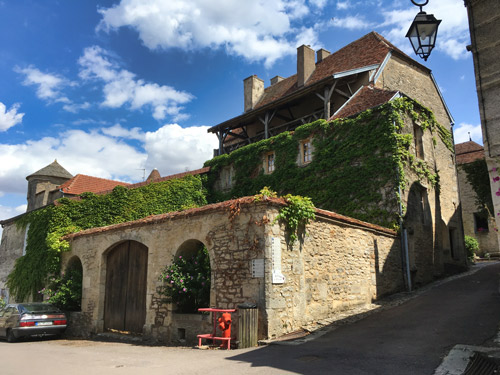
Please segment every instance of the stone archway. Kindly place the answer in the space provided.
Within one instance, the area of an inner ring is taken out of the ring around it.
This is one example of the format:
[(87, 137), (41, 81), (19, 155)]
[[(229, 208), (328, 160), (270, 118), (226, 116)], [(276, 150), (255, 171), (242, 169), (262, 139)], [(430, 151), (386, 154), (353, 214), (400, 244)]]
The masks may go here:
[(104, 320), (104, 329), (107, 330), (111, 329), (136, 333), (142, 333), (145, 322), (146, 314), (147, 265), (148, 261), (148, 248), (144, 245), (135, 241), (126, 241), (118, 244), (111, 248), (106, 257), (106, 280), (105, 297)]

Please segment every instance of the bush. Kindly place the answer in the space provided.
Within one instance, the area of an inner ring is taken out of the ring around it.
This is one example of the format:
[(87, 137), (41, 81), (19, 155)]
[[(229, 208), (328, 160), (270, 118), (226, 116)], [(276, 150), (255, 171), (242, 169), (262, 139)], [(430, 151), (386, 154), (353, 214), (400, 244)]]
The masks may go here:
[(478, 241), (473, 237), (465, 235), (465, 243), (466, 251), (468, 259), (472, 261), (474, 260), (474, 256), (479, 250), (479, 246)]
[(61, 278), (52, 278), (49, 287), (41, 290), (40, 293), (48, 297), (48, 301), (62, 310), (69, 311), (81, 311), (82, 283), (82, 271), (81, 267), (73, 267), (63, 274)]
[(0, 297), (0, 309), (2, 309), (6, 304), (5, 300), (4, 299)]
[(166, 301), (175, 303), (177, 306), (177, 311), (183, 313), (195, 313), (199, 307), (208, 307), (210, 302), (210, 263), (207, 249), (204, 246), (197, 254), (187, 259), (181, 256), (173, 260), (173, 263), (165, 268), (160, 276), (160, 280), (164, 282), (164, 286), (160, 293), (166, 297)]

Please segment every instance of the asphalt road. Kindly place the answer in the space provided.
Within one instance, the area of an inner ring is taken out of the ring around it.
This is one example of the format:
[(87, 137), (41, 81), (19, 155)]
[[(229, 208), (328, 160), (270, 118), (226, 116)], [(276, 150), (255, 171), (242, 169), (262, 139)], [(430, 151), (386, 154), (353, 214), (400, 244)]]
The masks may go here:
[(499, 285), (500, 263), (495, 263), (482, 268), (472, 275), (459, 278), (434, 287), (402, 305), (373, 314), (355, 323), (341, 327), (315, 340), (296, 346), (271, 345), (267, 347), (231, 351), (141, 346), (121, 343), (97, 342), (82, 340), (37, 340), (10, 344), (0, 341), (0, 374), (5, 375), (28, 373), (57, 375), (142, 374), (154, 375), (159, 374), (338, 374), (346, 375), (363, 374), (403, 375), (408, 374), (432, 374), (443, 358), (455, 344), (480, 345), (496, 335), (500, 318), (500, 304)]

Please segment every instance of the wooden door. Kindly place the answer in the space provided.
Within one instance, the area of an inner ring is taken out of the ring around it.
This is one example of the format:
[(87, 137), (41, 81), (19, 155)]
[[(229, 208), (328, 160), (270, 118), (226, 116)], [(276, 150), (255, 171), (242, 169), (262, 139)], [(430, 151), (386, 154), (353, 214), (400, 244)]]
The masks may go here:
[(127, 241), (118, 245), (110, 251), (107, 257), (105, 297), (104, 328), (137, 333), (142, 333), (146, 312), (147, 261), (148, 253), (147, 247), (135, 241)]

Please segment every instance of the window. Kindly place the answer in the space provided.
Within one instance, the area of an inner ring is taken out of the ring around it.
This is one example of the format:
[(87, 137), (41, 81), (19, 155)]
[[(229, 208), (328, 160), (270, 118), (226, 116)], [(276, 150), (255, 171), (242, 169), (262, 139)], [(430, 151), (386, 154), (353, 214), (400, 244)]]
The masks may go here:
[(275, 153), (273, 152), (266, 154), (265, 161), (265, 170), (267, 174), (268, 174), (272, 173), (275, 169)]
[(301, 146), (301, 164), (307, 164), (311, 162), (312, 160), (312, 145), (310, 139), (302, 141)]
[(479, 213), (475, 213), (473, 214), (474, 218), (474, 229), (475, 233), (484, 233), (489, 232), (488, 219), (488, 218), (483, 215)]
[(414, 123), (413, 131), (414, 129), (414, 133), (413, 135), (414, 139), (415, 151), (416, 156), (421, 159), (424, 159), (423, 137), (423, 132), (421, 127), (415, 124)]

